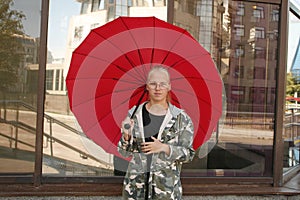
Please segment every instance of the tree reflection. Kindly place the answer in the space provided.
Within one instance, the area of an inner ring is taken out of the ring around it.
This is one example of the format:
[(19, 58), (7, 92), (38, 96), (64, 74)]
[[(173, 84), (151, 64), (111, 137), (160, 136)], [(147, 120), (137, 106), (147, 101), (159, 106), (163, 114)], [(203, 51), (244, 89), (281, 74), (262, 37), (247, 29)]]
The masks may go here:
[(11, 10), (11, 6), (13, 5), (13, 0), (0, 0), (0, 90), (5, 100), (6, 92), (13, 91), (19, 77), (18, 78), (20, 68), (20, 64), (22, 57), (22, 45), (20, 40), (18, 36), (22, 35), (24, 34), (23, 30), (22, 19), (26, 18), (23, 13), (16, 10)]

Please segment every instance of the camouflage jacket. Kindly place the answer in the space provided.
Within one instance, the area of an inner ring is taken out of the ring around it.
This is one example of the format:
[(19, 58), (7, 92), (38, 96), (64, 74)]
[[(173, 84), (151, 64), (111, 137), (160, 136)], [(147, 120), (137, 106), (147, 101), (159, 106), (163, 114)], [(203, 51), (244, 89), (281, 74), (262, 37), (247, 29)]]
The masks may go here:
[[(131, 156), (131, 158), (124, 181), (123, 190), (123, 199), (138, 200), (144, 200), (146, 188), (148, 186), (148, 199), (164, 199), (168, 200), (173, 199), (182, 199), (182, 188), (180, 179), (181, 167), (183, 162), (190, 162), (193, 158), (195, 153), (192, 146), (193, 142), (193, 137), (194, 131), (193, 124), (189, 116), (182, 110), (169, 103), (169, 108), (165, 118), (161, 126), (158, 134), (158, 138), (161, 142), (169, 145), (170, 149), (170, 154), (168, 157), (164, 152), (152, 154), (152, 161), (150, 167), (150, 174), (149, 179), (146, 178), (147, 173), (147, 159), (145, 154), (141, 150), (140, 144), (144, 142), (145, 140), (143, 132), (142, 105), (140, 105), (134, 117), (134, 125), (130, 141), (125, 141), (122, 136), (118, 144), (118, 151), (125, 157)], [(134, 109), (133, 107), (129, 112), (129, 117)], [(149, 183), (144, 183), (147, 179)]]

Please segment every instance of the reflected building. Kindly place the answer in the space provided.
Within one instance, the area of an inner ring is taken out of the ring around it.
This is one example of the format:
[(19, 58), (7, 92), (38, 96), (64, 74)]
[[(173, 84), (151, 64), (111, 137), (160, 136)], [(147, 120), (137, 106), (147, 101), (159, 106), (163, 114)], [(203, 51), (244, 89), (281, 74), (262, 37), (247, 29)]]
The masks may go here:
[[(35, 38), (25, 35), (19, 35), (15, 36), (21, 44), (21, 48), (17, 51), (22, 57), (21, 59), (18, 77), (19, 77), (17, 86), (14, 88), (15, 92), (19, 92), (21, 100), (27, 103), (34, 105), (36, 104), (36, 97), (38, 88), (37, 81), (38, 83), (39, 57), (39, 38)], [(61, 109), (68, 106), (66, 98), (66, 90), (64, 82), (63, 71), (63, 61), (59, 60), (59, 61), (54, 60), (50, 51), (47, 51), (47, 62), (46, 85), (46, 102), (47, 102), (45, 107), (47, 111), (52, 111), (56, 112), (60, 110), (64, 113), (69, 112), (69, 109)]]
[(219, 55), (219, 47), (221, 46), (222, 36), (222, 26), (223, 16), (225, 12), (225, 9), (223, 0), (200, 0), (196, 1), (192, 0), (186, 0), (182, 1), (176, 0), (174, 2), (174, 18), (173, 22), (174, 24), (187, 30), (205, 49), (211, 53), (213, 58), (216, 62)]
[(230, 55), (229, 70), (226, 79), (225, 86), (227, 91), (228, 111), (234, 112), (238, 111), (243, 112), (253, 112), (274, 113), (276, 79), (277, 53), (278, 20), (279, 18), (279, 7), (265, 4), (261, 4), (257, 5), (244, 2), (229, 1), (229, 8), (232, 9), (230, 30), (232, 32), (230, 40), (231, 51)]
[(210, 52), (214, 61), (222, 76), (227, 96), (227, 107), (228, 112), (264, 112), (271, 113), (274, 111), (277, 55), (277, 44), (279, 11), (279, 7), (266, 4), (261, 4), (257, 5), (250, 3), (238, 1), (208, 0), (201, 0), (197, 1), (189, 0), (183, 1), (174, 1), (174, 24), (179, 26), (189, 31), (199, 42), (206, 50)]
[[(36, 104), (36, 94), (38, 90), (38, 86), (37, 84), (38, 80), (39, 60), (39, 38), (35, 38), (25, 35), (14, 35), (17, 39), (21, 46), (17, 51), (18, 54), (22, 55), (19, 66), (18, 75), (19, 78), (15, 87), (13, 88), (14, 92), (19, 94), (20, 100), (32, 105)], [(66, 96), (66, 87), (64, 83), (63, 70), (63, 60), (55, 60), (49, 50), (47, 53), (47, 59), (46, 88), (46, 104), (45, 108), (47, 111), (51, 111), (55, 112), (60, 111), (63, 113), (69, 112)]]
[(38, 56), (39, 40), (38, 38), (34, 38), (24, 34), (14, 34), (13, 37), (16, 40), (17, 44), (14, 48), (16, 48), (15, 51), (16, 58), (19, 62), (17, 72), (17, 77), (16, 84), (10, 87), (8, 91), (9, 91), (9, 97), (6, 98), (14, 98), (16, 95), (24, 101), (30, 103), (33, 101), (32, 94), (36, 93), (36, 89), (37, 74), (33, 73), (30, 68), (30, 65), (37, 64), (39, 60)]
[[(28, 81), (27, 76), (28, 71), (27, 71), (29, 63), (30, 64), (34, 64), (38, 63), (38, 44), (39, 40), (35, 38), (33, 38), (24, 34), (25, 35), (14, 35), (14, 36), (20, 45), (20, 48), (15, 52), (20, 55), (21, 55), (19, 72), (18, 73), (19, 81), (18, 79), (19, 84), (14, 88), (19, 92), (24, 93), (31, 92), (35, 91), (34, 88), (26, 88), (23, 83), (25, 83)], [(30, 84), (33, 85), (35, 84)]]

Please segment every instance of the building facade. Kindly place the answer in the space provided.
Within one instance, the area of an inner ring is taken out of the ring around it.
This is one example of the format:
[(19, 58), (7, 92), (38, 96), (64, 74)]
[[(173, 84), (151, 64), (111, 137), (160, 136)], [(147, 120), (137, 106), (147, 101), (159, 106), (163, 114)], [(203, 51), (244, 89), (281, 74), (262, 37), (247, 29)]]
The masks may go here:
[[(299, 171), (299, 149), (298, 142), (300, 134), (294, 122), (296, 115), (290, 116), (285, 113), (285, 80), (287, 69), (288, 29), (289, 20), (288, 16), (292, 15), (300, 21), (296, 3), (292, 1), (270, 0), (243, 1), (224, 0), (71, 0), (64, 2), (54, 0), (31, 0), (27, 5), (19, 4), (16, 0), (14, 6), (8, 2), (11, 11), (23, 11), (29, 18), (23, 19), (24, 27), (24, 38), (32, 38), (29, 34), (38, 35), (38, 45), (34, 44), (37, 51), (33, 56), (32, 51), (25, 52), (27, 75), (21, 80), (25, 90), (2, 91), (0, 102), (0, 158), (5, 164), (0, 166), (0, 189), (8, 194), (14, 191), (19, 191), (23, 194), (30, 192), (37, 194), (49, 193), (54, 194), (67, 192), (61, 188), (66, 188), (74, 194), (120, 195), (124, 171), (126, 171), (126, 160), (119, 159), (107, 152), (87, 138), (70, 110), (65, 82), (73, 52), (84, 40), (92, 29), (99, 27), (121, 16), (153, 16), (185, 29), (210, 53), (224, 83), (223, 96), (223, 114), (217, 131), (208, 142), (197, 149), (195, 159), (190, 163), (184, 165), (182, 176), (184, 191), (188, 194), (193, 193), (193, 187), (197, 187), (198, 194), (203, 192), (206, 187), (214, 187), (219, 184), (258, 186), (273, 188), (282, 185)], [(31, 23), (31, 26), (40, 26), (40, 31), (34, 34), (26, 26), (26, 20), (31, 21), (29, 10), (36, 9), (33, 5), (40, 5), (41, 14), (38, 24)], [(30, 48), (23, 43), (24, 48)], [(66, 12), (63, 8), (70, 8)], [(0, 67), (4, 61), (0, 60)], [(82, 187), (83, 191), (76, 191)], [(0, 74), (4, 71), (0, 68)]]

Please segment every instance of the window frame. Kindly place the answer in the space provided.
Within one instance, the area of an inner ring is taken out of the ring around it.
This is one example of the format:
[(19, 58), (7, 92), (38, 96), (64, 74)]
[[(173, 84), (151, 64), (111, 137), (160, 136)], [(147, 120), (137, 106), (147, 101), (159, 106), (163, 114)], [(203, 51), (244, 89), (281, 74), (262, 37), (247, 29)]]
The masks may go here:
[(264, 8), (260, 6), (257, 6), (253, 7), (253, 14), (252, 12), (253, 16), (253, 17), (261, 19), (264, 19)]
[[(0, 188), (10, 194), (15, 193), (32, 194), (52, 194), (56, 195), (63, 194), (90, 194), (113, 195), (120, 195), (122, 186), (123, 177), (51, 177), (43, 176), (42, 171), (43, 149), (43, 134), (45, 90), (46, 67), (47, 59), (47, 47), (48, 17), (50, 0), (42, 0), (40, 47), (39, 72), (37, 106), (36, 135), (36, 152), (34, 173), (31, 175), (8, 175), (0, 181), (2, 183), (13, 183), (11, 184), (2, 184)], [(286, 57), (287, 47), (287, 41), (286, 37), (279, 37), (279, 56), (277, 73), (278, 79), (277, 81), (276, 96), (275, 130), (273, 164), (274, 168), (272, 177), (237, 177), (233, 178), (227, 177), (182, 177), (182, 181), (183, 185), (187, 190), (186, 194), (192, 194), (206, 192), (214, 193), (216, 186), (211, 183), (220, 184), (233, 184), (236, 188), (239, 183), (245, 184), (250, 183), (262, 184), (269, 186), (282, 186), (284, 178), (283, 177), (282, 163), (283, 157), (282, 152), (283, 148), (282, 141), (283, 119), (285, 99), (285, 82), (287, 55)], [(258, 0), (254, 1), (250, 0), (249, 2), (254, 2), (271, 3), (280, 5), (280, 36), (287, 36), (288, 3), (288, 1), (272, 0)], [(168, 22), (172, 23), (172, 15), (174, 15), (174, 8), (170, 7), (175, 4), (173, 0), (168, 0)], [(197, 187), (197, 192), (194, 191), (197, 184), (211, 184), (211, 190), (204, 187)], [(29, 187), (24, 187), (19, 183), (28, 183)], [(239, 192), (243, 192), (243, 187)], [(115, 192), (116, 188), (119, 191)], [(256, 187), (252, 190), (255, 191)]]

